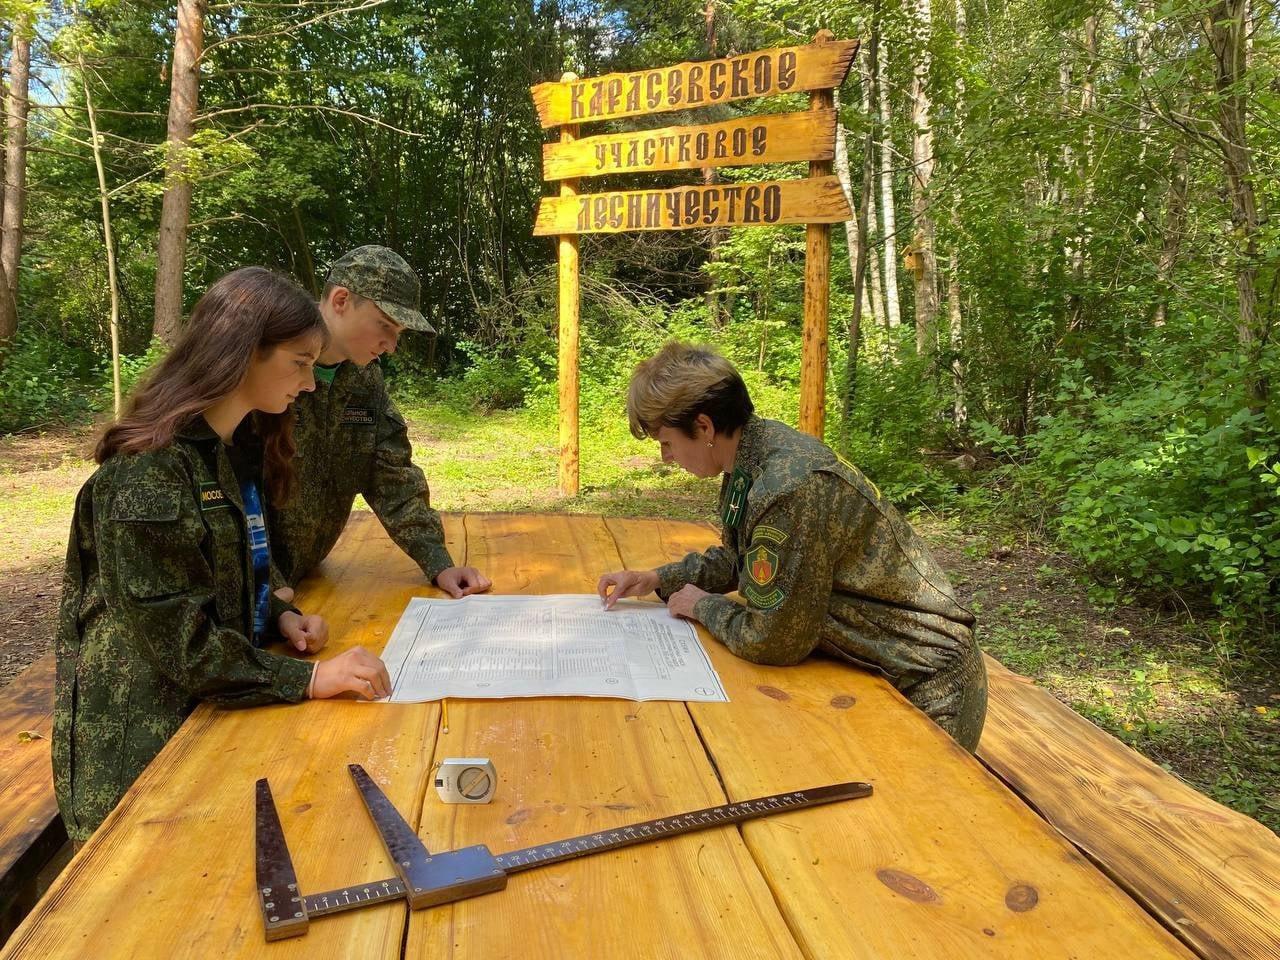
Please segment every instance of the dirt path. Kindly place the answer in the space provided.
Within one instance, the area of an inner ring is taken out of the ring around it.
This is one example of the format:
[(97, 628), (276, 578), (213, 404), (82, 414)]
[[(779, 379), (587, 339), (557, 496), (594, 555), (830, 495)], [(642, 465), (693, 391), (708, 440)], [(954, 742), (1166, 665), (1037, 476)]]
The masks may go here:
[(92, 427), (39, 435), (0, 438), (0, 687), (49, 648), (56, 617), (70, 516), (75, 494), (94, 467), (87, 459), (94, 435)]

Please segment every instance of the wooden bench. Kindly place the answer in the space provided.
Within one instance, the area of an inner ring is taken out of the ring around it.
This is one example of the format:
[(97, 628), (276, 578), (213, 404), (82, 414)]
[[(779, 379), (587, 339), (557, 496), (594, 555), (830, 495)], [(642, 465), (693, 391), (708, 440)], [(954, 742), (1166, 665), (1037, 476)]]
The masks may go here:
[(33, 905), (65, 857), (67, 838), (55, 800), (50, 759), (54, 687), (54, 656), (50, 653), (29, 667), (0, 691), (0, 943), (4, 940)]
[(1280, 838), (1261, 824), (1211, 800), (1088, 721), (1029, 680), (988, 657), (990, 707), (978, 757), (1071, 842), (1202, 958), (1280, 958)]

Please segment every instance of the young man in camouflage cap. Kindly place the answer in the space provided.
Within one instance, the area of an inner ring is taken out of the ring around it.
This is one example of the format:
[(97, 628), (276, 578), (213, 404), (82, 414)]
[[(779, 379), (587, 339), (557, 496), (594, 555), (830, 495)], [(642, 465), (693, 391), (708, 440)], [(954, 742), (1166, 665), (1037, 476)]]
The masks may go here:
[(490, 581), (475, 568), (456, 566), (444, 543), (443, 527), (438, 513), (431, 508), (426, 478), (412, 460), (405, 421), (388, 395), (378, 357), (395, 351), (400, 334), (406, 329), (436, 334), (420, 311), (420, 286), (416, 274), (398, 254), (384, 246), (368, 245), (350, 251), (332, 265), (319, 306), (331, 337), (315, 368), (316, 389), (294, 402), (297, 491), (286, 508), (272, 510), (270, 517), (273, 558), (286, 582), (294, 586), (330, 552), (345, 525), (357, 494), (362, 494), (394, 541), (419, 565), (430, 581), (455, 598), (489, 589)]

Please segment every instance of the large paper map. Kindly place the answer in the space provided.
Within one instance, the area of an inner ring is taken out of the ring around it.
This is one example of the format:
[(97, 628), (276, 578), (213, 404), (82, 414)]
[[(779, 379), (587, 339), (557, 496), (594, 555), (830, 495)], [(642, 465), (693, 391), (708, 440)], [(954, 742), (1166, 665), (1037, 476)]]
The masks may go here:
[(382, 654), (392, 681), (391, 702), (419, 702), (447, 698), (494, 698), (556, 696), (583, 696), (646, 700), (728, 702), (728, 697), (691, 623), (671, 617), (665, 607), (651, 602), (620, 601), (611, 612), (603, 610), (599, 597), (590, 595), (497, 596), (476, 594), (459, 600), (411, 599)]

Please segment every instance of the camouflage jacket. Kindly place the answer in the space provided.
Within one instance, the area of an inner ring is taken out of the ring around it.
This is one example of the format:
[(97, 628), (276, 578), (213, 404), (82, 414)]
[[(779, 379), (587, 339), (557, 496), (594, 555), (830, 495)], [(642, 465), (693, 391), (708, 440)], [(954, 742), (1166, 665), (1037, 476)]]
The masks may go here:
[[(967, 746), (975, 745), (985, 707), (985, 670), (972, 633), (973, 615), (958, 604), (948, 580), (916, 533), (860, 472), (841, 460), (822, 443), (779, 422), (754, 417), (744, 426), (733, 473), (725, 476), (720, 493), (722, 545), (659, 568), (660, 594), (664, 599), (687, 583), (717, 595), (738, 590), (746, 605), (714, 594), (696, 604), (694, 616), (736, 655), (761, 664), (788, 665), (802, 661), (816, 649), (883, 673), (893, 684)], [(956, 711), (965, 713), (963, 731), (948, 723)]]
[(318, 380), (314, 392), (303, 394), (294, 402), (297, 489), (285, 509), (272, 509), (269, 520), (274, 546), (274, 558), (285, 581), (293, 585), (320, 563), (336, 543), (348, 519), (357, 493), (363, 495), (393, 540), (419, 565), (430, 581), (454, 563), (444, 543), (443, 527), (438, 513), (431, 508), (427, 482), (421, 470), (413, 464), (405, 421), (388, 396), (380, 366), (375, 362), (361, 368), (347, 361), (339, 367), (331, 385)]
[[(239, 484), (219, 437), (199, 418), (168, 447), (142, 454), (115, 456), (99, 467), (78, 493), (69, 541), (55, 650), (57, 658), (52, 753), (56, 795), (70, 838), (82, 841), (98, 826), (201, 699), (238, 707), (304, 699), (314, 664), (255, 647), (252, 641), (253, 570)], [(281, 613), (292, 608), (273, 597), (269, 622), (273, 631)], [(243, 427), (235, 441), (254, 438)]]

